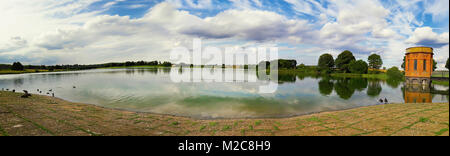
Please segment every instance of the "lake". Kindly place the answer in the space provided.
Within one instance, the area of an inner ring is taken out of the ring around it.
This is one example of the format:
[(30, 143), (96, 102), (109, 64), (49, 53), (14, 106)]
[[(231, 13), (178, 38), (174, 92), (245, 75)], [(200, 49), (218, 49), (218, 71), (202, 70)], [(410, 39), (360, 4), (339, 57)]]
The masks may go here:
[[(280, 74), (275, 82), (278, 86), (274, 93), (259, 93), (259, 87), (268, 84), (273, 80), (269, 78), (263, 78), (251, 70), (225, 68), (227, 69), (193, 68), (125, 68), (123, 69), (102, 69), (68, 72), (23, 74), (17, 75), (0, 75), (0, 88), (14, 89), (18, 91), (27, 90), (32, 93), (38, 94), (37, 89), (44, 90), (41, 95), (49, 95), (53, 92), (55, 96), (72, 102), (86, 103), (116, 109), (191, 117), (201, 119), (230, 118), (269, 118), (286, 117), (326, 111), (332, 111), (379, 104), (378, 100), (386, 98), (391, 103), (438, 102), (449, 102), (448, 86), (433, 85), (429, 87), (415, 86), (406, 86), (400, 81), (391, 80), (385, 81), (360, 78), (337, 78), (315, 77), (293, 74)], [(213, 82), (204, 78), (197, 79), (194, 77), (200, 73), (222, 73), (222, 75), (233, 75), (222, 82)], [(190, 82), (173, 82), (172, 73), (184, 73), (193, 77)]]

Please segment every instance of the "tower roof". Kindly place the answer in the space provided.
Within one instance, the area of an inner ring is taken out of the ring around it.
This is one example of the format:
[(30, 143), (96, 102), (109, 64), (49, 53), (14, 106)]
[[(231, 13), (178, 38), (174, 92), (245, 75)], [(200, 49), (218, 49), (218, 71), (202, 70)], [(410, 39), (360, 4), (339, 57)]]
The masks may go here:
[(431, 47), (411, 47), (406, 49), (406, 53), (420, 53), (418, 52), (423, 53), (433, 53), (433, 48)]

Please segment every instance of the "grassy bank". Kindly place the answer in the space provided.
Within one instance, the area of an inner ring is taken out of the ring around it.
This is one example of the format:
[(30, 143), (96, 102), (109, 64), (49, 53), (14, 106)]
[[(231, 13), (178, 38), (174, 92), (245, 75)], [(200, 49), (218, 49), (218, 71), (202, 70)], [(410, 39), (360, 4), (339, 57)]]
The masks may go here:
[(329, 75), (333, 77), (337, 77), (354, 78), (367, 78), (374, 79), (387, 80), (388, 78), (387, 74), (384, 73), (380, 74), (360, 74), (344, 73), (333, 73)]
[(11, 70), (0, 70), (0, 75), (5, 74), (17, 74), (32, 73), (48, 72), (53, 72), (68, 71), (66, 70), (62, 70), (60, 69), (51, 71), (42, 69), (37, 70), (35, 69), (26, 69), (21, 71)]
[(6, 136), (29, 135), (148, 135), (221, 135), (229, 136), (236, 135), (241, 136), (252, 135), (301, 135), (314, 136), (343, 135), (347, 136), (356, 135), (428, 135), (449, 136), (449, 103), (419, 104), (397, 104), (379, 105), (332, 112), (326, 112), (289, 118), (269, 119), (235, 119), (213, 120), (199, 120), (190, 118), (144, 113), (139, 113), (102, 108), (92, 105), (68, 102), (60, 99), (45, 96), (35, 95), (28, 99), (20, 98), (21, 93), (0, 92), (0, 135)]
[(109, 67), (97, 68), (100, 69), (113, 69), (128, 68), (171, 68), (166, 66), (161, 66), (157, 65), (155, 66), (145, 65), (143, 66), (123, 66)]
[(432, 84), (440, 85), (449, 86), (449, 81), (444, 81), (446, 80), (442, 81), (438, 80), (434, 80), (433, 79)]

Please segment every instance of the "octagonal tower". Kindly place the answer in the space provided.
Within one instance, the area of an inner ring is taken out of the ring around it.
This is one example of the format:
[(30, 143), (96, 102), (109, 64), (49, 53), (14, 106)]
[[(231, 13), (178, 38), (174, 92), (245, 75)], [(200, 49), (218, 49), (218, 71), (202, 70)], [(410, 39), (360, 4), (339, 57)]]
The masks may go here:
[(409, 84), (418, 84), (427, 85), (431, 84), (431, 79), (433, 63), (433, 48), (429, 47), (412, 47), (406, 49), (405, 64), (405, 71), (406, 83)]

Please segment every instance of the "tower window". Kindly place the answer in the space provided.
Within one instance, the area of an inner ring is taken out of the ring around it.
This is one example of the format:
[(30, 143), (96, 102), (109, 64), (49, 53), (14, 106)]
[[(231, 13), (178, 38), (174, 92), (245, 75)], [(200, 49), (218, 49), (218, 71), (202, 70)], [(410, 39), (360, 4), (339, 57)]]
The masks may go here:
[(417, 60), (414, 60), (414, 70), (417, 71)]
[(423, 60), (423, 71), (426, 71), (426, 67), (427, 63), (426, 65), (426, 60)]

